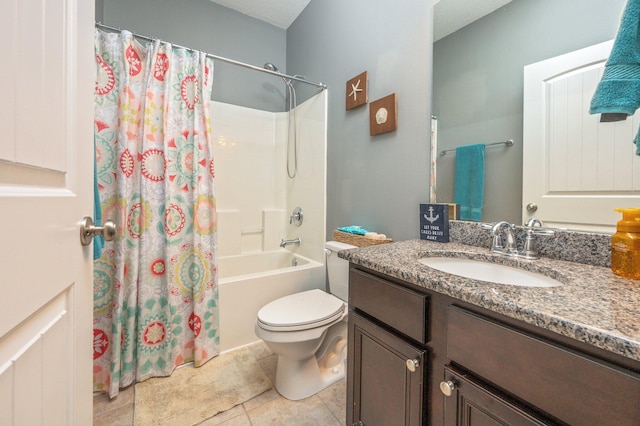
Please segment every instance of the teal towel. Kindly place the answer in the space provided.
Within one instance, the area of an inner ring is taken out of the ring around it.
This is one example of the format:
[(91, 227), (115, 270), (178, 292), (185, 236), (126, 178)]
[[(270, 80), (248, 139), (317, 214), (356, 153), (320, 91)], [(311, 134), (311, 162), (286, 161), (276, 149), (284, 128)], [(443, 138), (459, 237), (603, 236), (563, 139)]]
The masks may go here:
[[(603, 76), (598, 85), (591, 101), (590, 114), (622, 113), (631, 116), (640, 106), (640, 0), (629, 0), (623, 13), (616, 38), (610, 55), (606, 63)], [(633, 142), (636, 144), (636, 154), (640, 156), (640, 144), (638, 143), (640, 136), (636, 136)]]
[[(102, 215), (101, 206), (98, 188), (97, 167), (95, 147), (95, 138), (94, 140), (94, 186), (93, 184), (94, 191), (94, 195), (93, 199), (94, 203), (94, 223), (98, 226), (102, 226)], [(93, 260), (97, 259), (101, 257), (104, 244), (104, 240), (102, 236), (95, 236), (93, 240)]]
[(485, 144), (474, 144), (456, 148), (455, 181), (454, 202), (460, 204), (460, 219), (464, 220), (481, 221), (484, 195), (484, 181), (485, 167), (484, 162)]
[(360, 226), (347, 226), (349, 227), (345, 227), (337, 228), (338, 230), (339, 231), (356, 235), (365, 235), (368, 231)]

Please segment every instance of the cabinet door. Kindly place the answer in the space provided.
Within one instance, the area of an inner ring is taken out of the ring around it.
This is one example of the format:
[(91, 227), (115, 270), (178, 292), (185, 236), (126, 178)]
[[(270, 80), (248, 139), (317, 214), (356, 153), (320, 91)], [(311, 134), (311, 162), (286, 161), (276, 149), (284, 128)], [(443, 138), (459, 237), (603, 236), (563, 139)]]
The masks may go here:
[(371, 322), (354, 312), (349, 313), (349, 347), (347, 396), (347, 425), (381, 426), (398, 425), (423, 425), (423, 407), (426, 353), (424, 349), (418, 348), (397, 336)]
[(542, 421), (529, 412), (484, 386), (476, 380), (458, 371), (445, 366), (445, 378), (441, 386), (445, 395), (445, 426), (491, 426), (508, 425), (512, 426), (521, 425), (549, 425), (554, 423)]

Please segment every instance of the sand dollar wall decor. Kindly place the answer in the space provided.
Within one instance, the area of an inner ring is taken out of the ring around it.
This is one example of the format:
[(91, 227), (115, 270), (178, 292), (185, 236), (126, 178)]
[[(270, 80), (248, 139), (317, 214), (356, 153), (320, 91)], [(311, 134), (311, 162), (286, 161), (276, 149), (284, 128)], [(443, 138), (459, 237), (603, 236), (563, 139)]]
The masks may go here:
[(350, 110), (367, 103), (368, 101), (368, 78), (367, 71), (364, 72), (346, 82), (346, 110)]
[(369, 114), (370, 116), (370, 135), (376, 135), (396, 130), (397, 126), (397, 117), (396, 94), (394, 93), (385, 97), (375, 101), (370, 104)]

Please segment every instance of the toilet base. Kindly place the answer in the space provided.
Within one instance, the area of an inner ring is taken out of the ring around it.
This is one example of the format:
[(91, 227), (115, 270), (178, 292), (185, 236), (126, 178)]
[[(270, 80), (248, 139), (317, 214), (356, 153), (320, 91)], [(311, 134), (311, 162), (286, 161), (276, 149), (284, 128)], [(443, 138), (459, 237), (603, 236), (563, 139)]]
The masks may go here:
[(291, 360), (279, 355), (276, 373), (275, 388), (282, 396), (290, 400), (300, 400), (311, 396), (344, 378), (346, 369), (344, 359), (332, 366), (320, 366), (317, 358), (314, 356), (304, 360)]
[(344, 378), (346, 373), (347, 339), (346, 333), (347, 321), (346, 317), (329, 329), (321, 345), (310, 357), (300, 360), (295, 360), (278, 354), (275, 385), (277, 391), (286, 398), (292, 400), (300, 400), (313, 395)]

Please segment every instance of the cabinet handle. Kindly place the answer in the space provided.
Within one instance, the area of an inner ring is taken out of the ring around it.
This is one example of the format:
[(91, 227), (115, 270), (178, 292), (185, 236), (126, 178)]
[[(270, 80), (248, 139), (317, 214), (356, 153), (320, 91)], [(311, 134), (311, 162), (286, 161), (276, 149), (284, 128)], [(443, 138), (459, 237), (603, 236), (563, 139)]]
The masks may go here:
[(440, 383), (440, 389), (442, 393), (446, 396), (451, 396), (456, 388), (457, 387), (455, 383), (453, 381), (449, 380), (450, 381), (444, 381)]
[(414, 372), (415, 372), (420, 365), (420, 363), (419, 359), (408, 359), (406, 362), (406, 366), (409, 371), (413, 373)]

